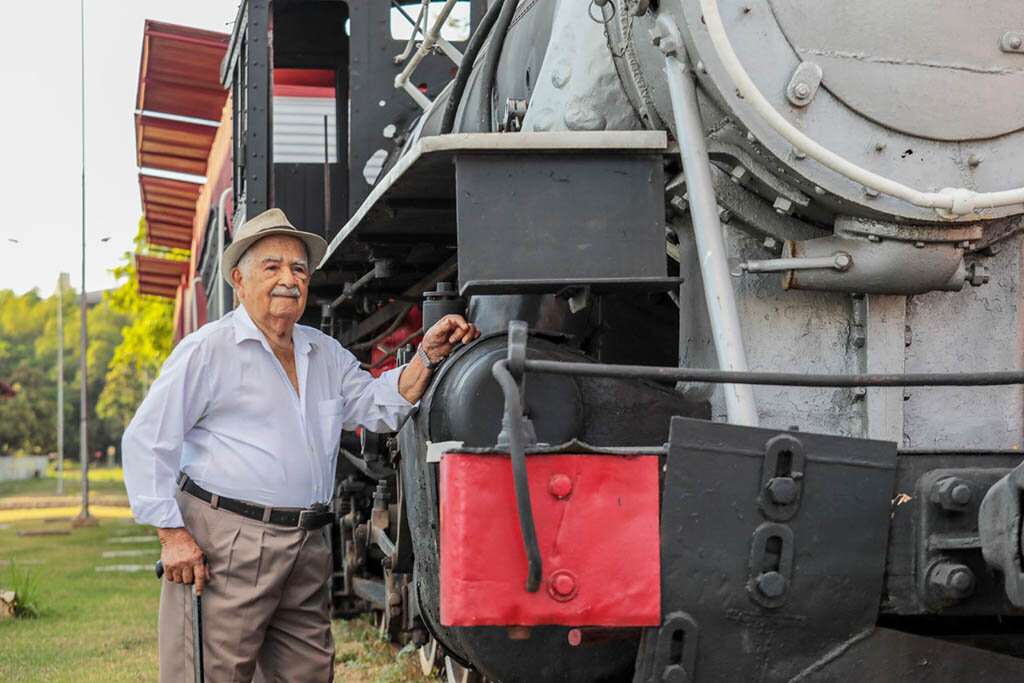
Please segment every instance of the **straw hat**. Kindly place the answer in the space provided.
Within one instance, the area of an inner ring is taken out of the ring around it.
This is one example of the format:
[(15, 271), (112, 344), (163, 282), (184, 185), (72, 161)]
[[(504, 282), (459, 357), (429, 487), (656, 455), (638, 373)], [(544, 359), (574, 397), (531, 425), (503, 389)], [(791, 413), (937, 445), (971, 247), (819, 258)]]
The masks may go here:
[(308, 252), (310, 271), (316, 270), (328, 247), (327, 242), (321, 237), (312, 233), (300, 231), (295, 228), (280, 209), (272, 208), (245, 222), (235, 234), (232, 243), (226, 248), (222, 257), (221, 272), (224, 279), (233, 286), (231, 273), (248, 248), (262, 238), (274, 235), (283, 235), (297, 238), (305, 244)]

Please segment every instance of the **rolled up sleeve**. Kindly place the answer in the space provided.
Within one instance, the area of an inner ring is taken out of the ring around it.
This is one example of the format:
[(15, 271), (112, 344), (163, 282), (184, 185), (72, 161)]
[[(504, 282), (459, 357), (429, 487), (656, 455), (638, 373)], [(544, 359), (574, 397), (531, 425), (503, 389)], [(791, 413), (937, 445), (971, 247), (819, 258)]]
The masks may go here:
[(195, 426), (205, 412), (210, 400), (209, 384), (205, 368), (207, 364), (202, 343), (186, 338), (174, 349), (124, 433), (122, 443), (125, 483), (134, 518), (140, 523), (161, 527), (180, 527), (184, 524), (174, 496), (185, 434)]
[(419, 404), (407, 401), (399, 392), (398, 381), (404, 365), (385, 372), (376, 378), (370, 373), (360, 368), (359, 363), (353, 354), (341, 347), (342, 378), (341, 395), (344, 400), (344, 410), (343, 429), (350, 431), (359, 428), (364, 428), (374, 432), (386, 432), (397, 431), (405, 420)]

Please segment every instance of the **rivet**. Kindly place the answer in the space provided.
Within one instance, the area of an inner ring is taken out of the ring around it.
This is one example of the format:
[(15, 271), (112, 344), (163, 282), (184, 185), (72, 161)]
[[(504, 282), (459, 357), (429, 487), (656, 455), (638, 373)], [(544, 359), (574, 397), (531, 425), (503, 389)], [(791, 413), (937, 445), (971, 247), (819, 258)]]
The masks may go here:
[(560, 569), (552, 573), (548, 581), (548, 592), (551, 597), (557, 601), (564, 602), (572, 599), (576, 596), (577, 590), (577, 582), (576, 578), (572, 572), (564, 569)]
[(975, 154), (971, 154), (968, 159), (968, 163), (970, 167), (974, 168), (980, 165), (984, 158)]
[(886, 149), (887, 143), (883, 141), (878, 141), (880, 142), (876, 142), (874, 147), (875, 151), (880, 152)]
[(549, 479), (548, 488), (549, 493), (555, 497), (561, 499), (568, 497), (572, 493), (573, 487), (573, 483), (570, 477), (564, 474), (556, 474)]
[(1020, 49), (1024, 44), (1024, 40), (1020, 35), (1014, 34), (1008, 38), (1007, 43), (1011, 49)]
[(552, 585), (556, 593), (563, 596), (571, 595), (575, 587), (575, 583), (569, 575), (562, 574), (555, 577), (552, 582)]

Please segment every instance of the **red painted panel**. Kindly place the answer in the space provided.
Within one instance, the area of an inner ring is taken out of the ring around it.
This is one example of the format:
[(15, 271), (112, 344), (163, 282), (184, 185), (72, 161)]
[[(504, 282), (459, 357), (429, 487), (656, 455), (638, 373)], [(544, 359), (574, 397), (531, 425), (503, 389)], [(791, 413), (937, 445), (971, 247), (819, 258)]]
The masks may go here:
[(441, 622), (447, 626), (510, 625), (651, 626), (660, 624), (660, 586), (658, 456), (567, 455), (528, 455), (527, 468), (533, 509), (543, 563), (543, 581), (538, 593), (526, 592), (527, 562), (516, 511), (510, 458), (502, 455), (444, 454), (440, 464), (441, 546)]

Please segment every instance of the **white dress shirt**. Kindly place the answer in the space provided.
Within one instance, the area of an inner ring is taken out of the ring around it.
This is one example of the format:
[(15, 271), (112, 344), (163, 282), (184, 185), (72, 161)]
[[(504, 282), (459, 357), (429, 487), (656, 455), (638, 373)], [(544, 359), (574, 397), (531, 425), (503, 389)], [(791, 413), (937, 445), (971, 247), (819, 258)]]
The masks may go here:
[(398, 393), (399, 367), (375, 378), (360, 368), (357, 359), (334, 339), (313, 328), (295, 324), (293, 336), (298, 395), (265, 337), (242, 307), (180, 340), (124, 433), (122, 446), (125, 482), (135, 520), (158, 527), (181, 527), (184, 523), (173, 496), (179, 471), (183, 472), (203, 488), (218, 495), (275, 507), (304, 507), (331, 500), (341, 431), (361, 427), (377, 432), (396, 431), (414, 407)]

